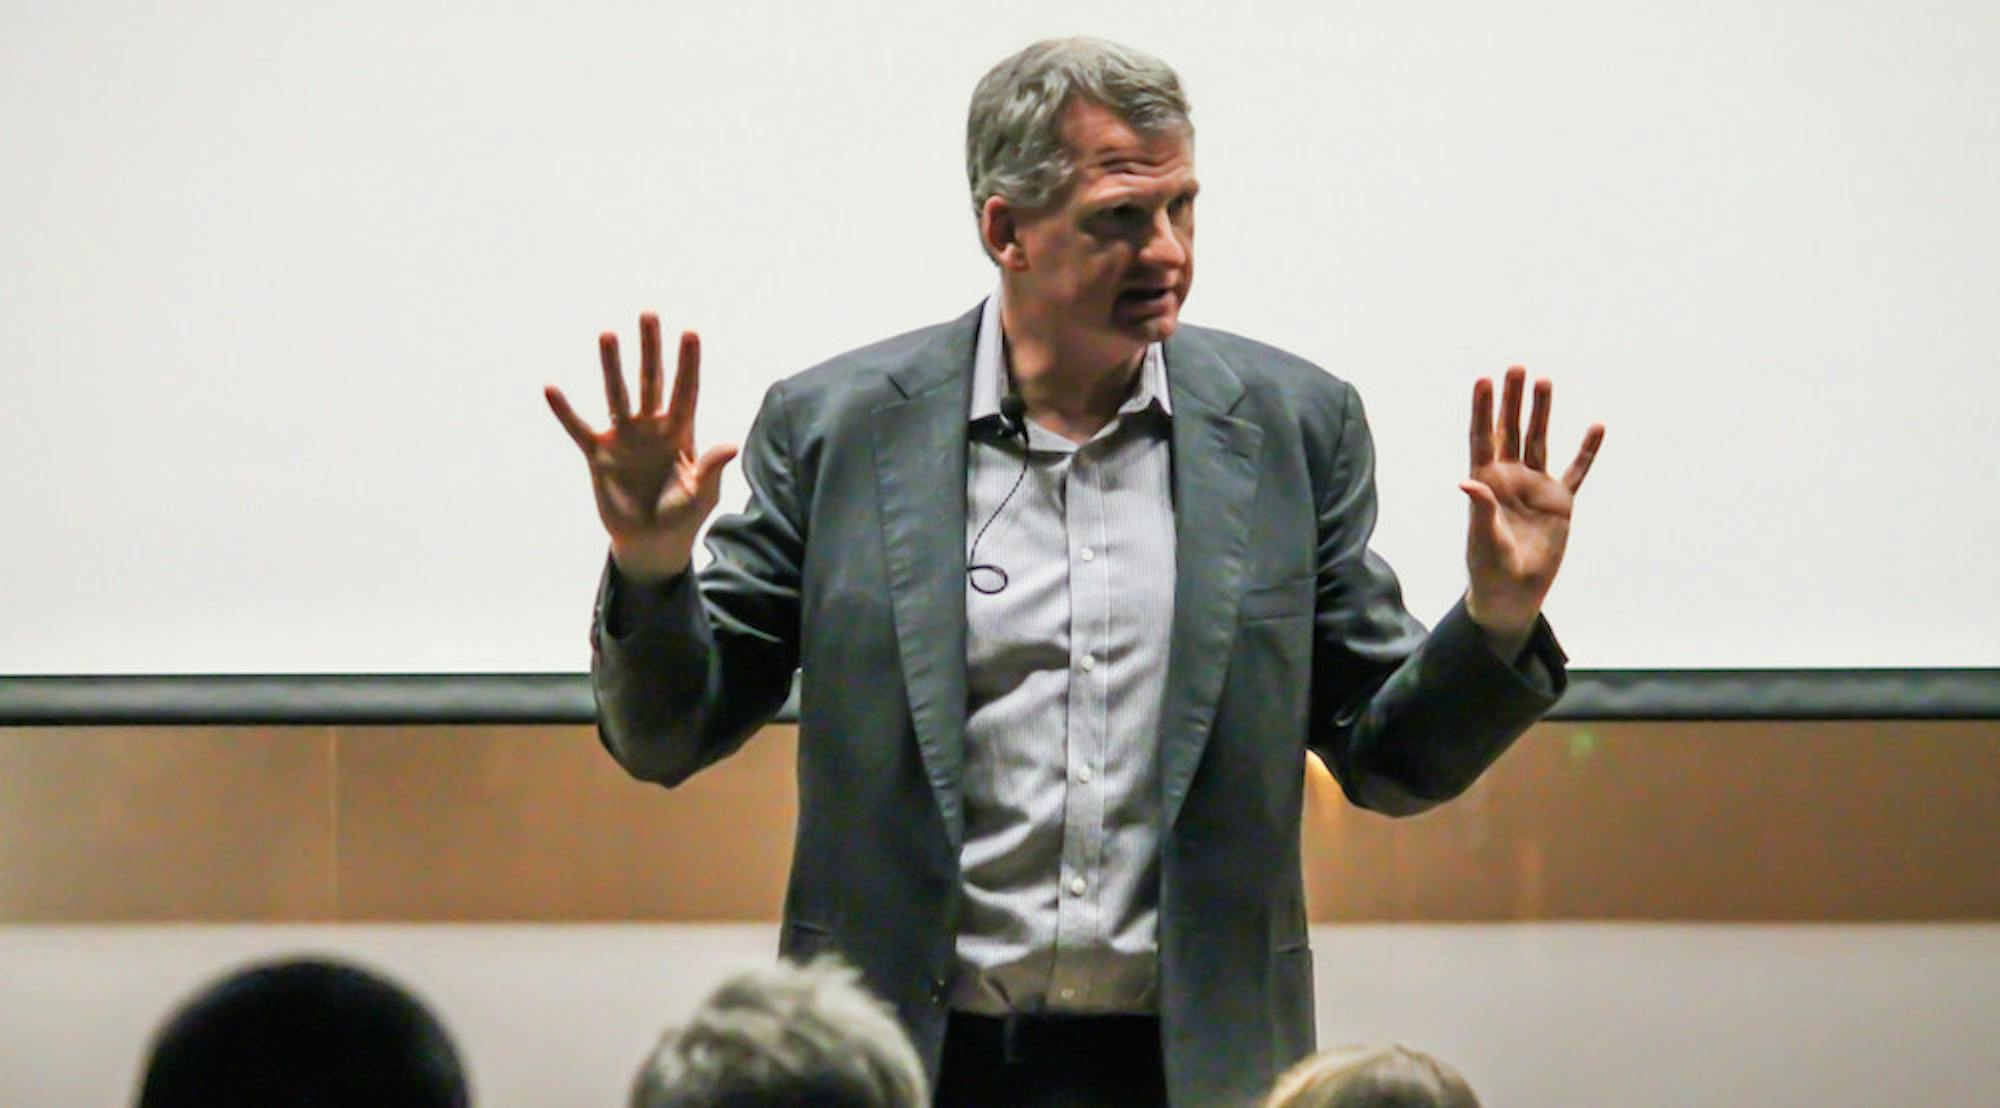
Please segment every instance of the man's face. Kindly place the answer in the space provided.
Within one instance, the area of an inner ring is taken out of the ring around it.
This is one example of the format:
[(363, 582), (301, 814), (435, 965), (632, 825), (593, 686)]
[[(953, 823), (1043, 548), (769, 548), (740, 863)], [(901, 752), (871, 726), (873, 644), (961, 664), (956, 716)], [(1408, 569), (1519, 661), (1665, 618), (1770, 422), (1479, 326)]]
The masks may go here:
[(1015, 215), (1020, 255), (1011, 289), (1024, 309), (1049, 328), (1073, 354), (1110, 361), (1129, 361), (1148, 344), (1171, 336), (1192, 283), (1195, 181), (1191, 143), (1179, 133), (1143, 136), (1109, 109), (1089, 101), (1075, 101), (1066, 110), (1062, 135), (1076, 170), (1069, 186), (1047, 210)]

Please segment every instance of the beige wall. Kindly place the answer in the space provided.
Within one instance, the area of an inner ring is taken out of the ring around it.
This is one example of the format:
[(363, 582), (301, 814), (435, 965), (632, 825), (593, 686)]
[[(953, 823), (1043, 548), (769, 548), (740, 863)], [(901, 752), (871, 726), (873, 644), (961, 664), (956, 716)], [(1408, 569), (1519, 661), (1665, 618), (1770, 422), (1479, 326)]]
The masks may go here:
[[(0, 922), (289, 921), (771, 921), (779, 910), (794, 804), (791, 728), (774, 726), (737, 755), (671, 794), (624, 777), (585, 727), (564, 726), (28, 729), (0, 730)], [(1541, 724), (1464, 798), (1416, 820), (1392, 821), (1348, 807), (1322, 772), (1311, 779), (1305, 871), (1317, 922), (1574, 920), (1785, 921), (1993, 921), (2000, 911), (2000, 722), (1797, 722), (1793, 723)]]
[[(1320, 1042), (1408, 1042), (1451, 1060), (1494, 1108), (1676, 1108), (1753, 1105), (1780, 1108), (1919, 1108), (2000, 1105), (2000, 924), (1790, 925), (1616, 923), (1320, 925), (1312, 929)], [(480, 1108), (606, 1108), (617, 1105), (648, 1046), (729, 972), (771, 961), (777, 940), (775, 924), (434, 924), (0, 925), (0, 1104), (36, 1108), (128, 1104), (152, 1029), (204, 982), (245, 962), (304, 952), (331, 954), (380, 968), (430, 1000), (453, 1032), (472, 1071)]]

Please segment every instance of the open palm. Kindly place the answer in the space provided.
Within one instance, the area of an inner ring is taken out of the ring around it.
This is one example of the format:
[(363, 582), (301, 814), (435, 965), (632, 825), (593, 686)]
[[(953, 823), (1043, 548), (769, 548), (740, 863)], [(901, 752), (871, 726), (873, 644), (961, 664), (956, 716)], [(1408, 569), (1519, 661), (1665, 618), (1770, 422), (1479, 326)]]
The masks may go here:
[(649, 312), (641, 316), (640, 402), (636, 412), (632, 409), (620, 360), (617, 335), (603, 333), (598, 343), (611, 426), (600, 433), (579, 417), (558, 387), (544, 389), (548, 404), (589, 464), (599, 515), (611, 539), (613, 556), (621, 572), (643, 580), (662, 580), (679, 574), (688, 567), (695, 536), (719, 499), (722, 468), (738, 453), (734, 445), (719, 445), (697, 455), (693, 428), (699, 390), (700, 343), (694, 331), (681, 334), (672, 395), (662, 410), (663, 374), (659, 317)]
[(1471, 464), (1469, 476), (1460, 486), (1471, 501), (1467, 556), (1470, 585), (1467, 610), (1480, 625), (1500, 635), (1524, 635), (1536, 618), (1564, 557), (1575, 497), (1603, 440), (1604, 425), (1591, 425), (1574, 460), (1560, 479), (1547, 470), (1547, 432), (1553, 389), (1547, 378), (1535, 382), (1532, 410), (1524, 436), (1521, 421), (1526, 371), (1517, 365), (1505, 374), (1498, 422), (1494, 419), (1493, 382), (1481, 378), (1474, 387), (1470, 441)]

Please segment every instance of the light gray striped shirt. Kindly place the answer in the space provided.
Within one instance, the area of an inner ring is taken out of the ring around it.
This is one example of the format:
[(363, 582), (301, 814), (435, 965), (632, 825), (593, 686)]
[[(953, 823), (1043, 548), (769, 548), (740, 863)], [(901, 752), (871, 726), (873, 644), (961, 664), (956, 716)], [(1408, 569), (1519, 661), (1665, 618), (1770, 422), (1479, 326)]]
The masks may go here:
[(1026, 476), (1007, 500), (1024, 467), (1021, 439), (1004, 433), (998, 413), (1008, 380), (997, 291), (984, 308), (973, 369), (966, 542), (979, 541), (973, 561), (1005, 571), (1006, 586), (989, 570), (970, 574), (966, 591), (969, 695), (964, 793), (967, 828), (962, 854), (963, 906), (957, 939), (959, 970), (953, 1007), (992, 1016), (1017, 1011), (1155, 1012), (1159, 860), (1157, 734), (1174, 600), (1175, 538), (1168, 431), (1171, 412), (1161, 347), (1149, 347), (1132, 393), (1114, 420), (1084, 444), (1076, 444), (1027, 421)]

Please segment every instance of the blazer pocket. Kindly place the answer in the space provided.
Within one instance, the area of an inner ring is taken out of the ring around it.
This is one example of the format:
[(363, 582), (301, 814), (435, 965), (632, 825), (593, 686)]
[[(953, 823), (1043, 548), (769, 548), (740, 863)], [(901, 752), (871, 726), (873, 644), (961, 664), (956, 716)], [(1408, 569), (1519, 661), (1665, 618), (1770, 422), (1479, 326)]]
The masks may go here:
[(1271, 1005), (1275, 1029), (1291, 1055), (1303, 1057), (1314, 1047), (1315, 1007), (1312, 952), (1304, 940), (1277, 950), (1272, 954)]
[(780, 954), (784, 959), (798, 963), (804, 963), (823, 953), (830, 951), (838, 952), (836, 943), (828, 930), (818, 925), (801, 921), (786, 921), (781, 925), (780, 944)]
[(1289, 580), (1250, 589), (1244, 593), (1240, 608), (1240, 618), (1245, 623), (1294, 616), (1309, 616), (1313, 612), (1315, 596), (1314, 591), (1315, 578), (1311, 575), (1303, 575)]

